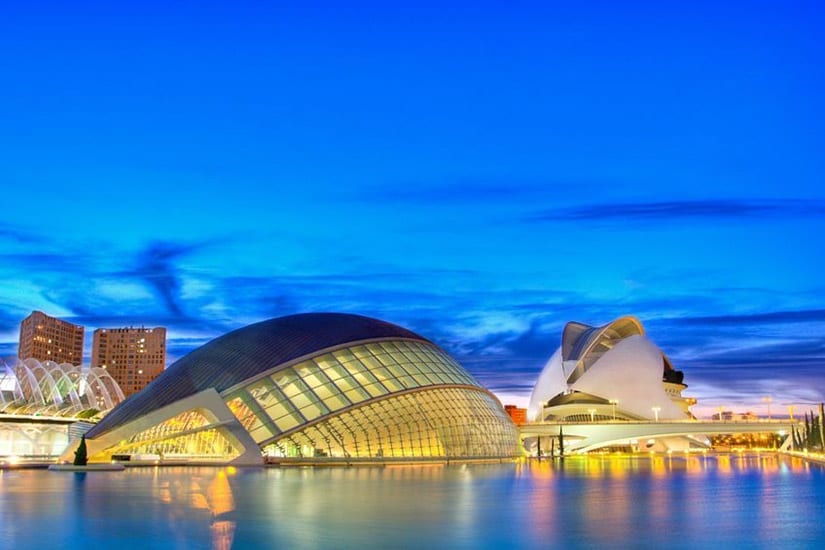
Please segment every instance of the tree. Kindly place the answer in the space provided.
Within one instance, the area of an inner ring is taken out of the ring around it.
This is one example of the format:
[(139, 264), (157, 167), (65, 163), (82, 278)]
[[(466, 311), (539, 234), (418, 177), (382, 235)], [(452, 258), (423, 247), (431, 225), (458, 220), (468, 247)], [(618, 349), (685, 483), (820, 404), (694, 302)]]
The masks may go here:
[(810, 451), (812, 430), (811, 425), (808, 414), (806, 411), (805, 416), (805, 448)]
[(559, 455), (562, 460), (564, 459), (564, 447), (563, 430), (561, 425), (559, 425), (559, 437), (558, 435), (559, 443)]
[(88, 461), (87, 456), (87, 448), (84, 434), (81, 439), (81, 441), (76, 451), (75, 452), (75, 456), (73, 464), (76, 466), (86, 466)]

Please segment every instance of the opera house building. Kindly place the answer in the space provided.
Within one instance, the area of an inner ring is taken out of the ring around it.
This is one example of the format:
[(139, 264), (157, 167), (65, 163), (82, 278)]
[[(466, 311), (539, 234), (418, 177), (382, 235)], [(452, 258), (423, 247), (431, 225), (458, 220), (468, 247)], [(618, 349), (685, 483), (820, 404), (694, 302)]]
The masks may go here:
[[(348, 314), (320, 313), (292, 315), (253, 324), (216, 338), (173, 363), (149, 385), (117, 406), (86, 434), (87, 451), (91, 462), (109, 461), (120, 456), (157, 456), (166, 461), (260, 464), (265, 457), (347, 458), (352, 459), (443, 457), (512, 457), (520, 454), (517, 429), (497, 399), (436, 344), (404, 328), (372, 318)], [(78, 442), (71, 444), (61, 458), (70, 461)]]
[[(580, 422), (685, 420), (694, 418), (688, 409), (696, 400), (682, 396), (682, 392), (687, 386), (683, 380), (683, 372), (674, 369), (668, 357), (647, 337), (640, 321), (633, 316), (625, 316), (605, 325), (596, 327), (576, 322), (567, 323), (562, 334), (561, 345), (551, 357), (540, 374), (531, 396), (528, 411), (528, 419), (534, 421)], [(663, 448), (682, 448), (686, 445), (704, 445), (704, 438), (677, 438), (669, 441), (656, 441)]]

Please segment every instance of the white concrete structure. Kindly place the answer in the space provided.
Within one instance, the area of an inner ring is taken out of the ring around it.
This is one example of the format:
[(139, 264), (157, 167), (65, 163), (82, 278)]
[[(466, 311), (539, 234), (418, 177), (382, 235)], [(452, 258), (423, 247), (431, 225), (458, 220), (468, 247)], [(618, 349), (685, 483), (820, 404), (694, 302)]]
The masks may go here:
[(599, 328), (576, 322), (568, 323), (564, 328), (561, 345), (552, 356), (540, 374), (531, 396), (528, 411), (528, 419), (533, 422), (561, 422), (664, 421), (693, 419), (688, 407), (696, 401), (680, 395), (687, 386), (683, 382), (683, 374), (673, 368), (667, 356), (652, 342), (646, 338), (643, 326), (635, 317), (625, 316)]
[[(563, 433), (565, 454), (581, 454), (607, 447), (626, 447), (635, 452), (683, 451), (705, 446), (706, 436), (710, 435), (756, 433), (774, 433), (784, 436), (800, 423), (792, 420), (760, 420), (735, 422), (719, 421), (698, 421), (692, 420), (651, 422), (647, 421), (622, 421), (602, 423), (534, 423), (520, 426), (520, 435), (526, 446), (537, 447), (537, 438), (541, 437), (541, 447), (544, 454), (548, 454), (552, 444), (558, 453), (558, 434)], [(783, 450), (790, 446), (791, 438), (787, 437)]]
[(0, 359), (0, 413), (23, 415), (43, 415), (71, 417), (88, 410), (106, 411), (113, 408), (125, 399), (123, 393), (118, 385), (105, 369), (72, 365), (68, 363), (58, 364), (52, 361), (40, 361), (31, 358), (23, 360), (17, 360), (10, 365)]
[(93, 426), (78, 420), (101, 416), (124, 401), (124, 396), (116, 381), (103, 369), (28, 358), (11, 362), (0, 361), (0, 463), (10, 463), (16, 460), (49, 460), (59, 455), (73, 439), (80, 436), (72, 430), (81, 432)]

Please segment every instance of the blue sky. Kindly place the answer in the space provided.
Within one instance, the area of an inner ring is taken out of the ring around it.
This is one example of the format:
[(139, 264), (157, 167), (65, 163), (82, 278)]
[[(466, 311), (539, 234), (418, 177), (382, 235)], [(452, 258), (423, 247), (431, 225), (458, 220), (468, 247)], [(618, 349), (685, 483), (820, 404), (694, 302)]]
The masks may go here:
[(375, 316), (412, 328), (443, 346), (506, 401), (523, 403), (568, 319), (597, 324), (634, 313), (677, 366), (705, 408), (764, 409), (760, 398), (771, 394), (774, 408), (825, 400), (825, 245), (825, 131), (823, 85), (825, 18), (818, 2), (714, 3), (514, 2), (308, 3), (286, 6), (250, 2), (174, 3), (16, 2), (0, 20), (0, 175), (4, 212), (0, 225), (0, 356), (14, 356), (19, 321), (35, 308), (88, 326), (165, 325), (173, 358), (211, 338), (250, 322), (301, 311), (346, 311)]

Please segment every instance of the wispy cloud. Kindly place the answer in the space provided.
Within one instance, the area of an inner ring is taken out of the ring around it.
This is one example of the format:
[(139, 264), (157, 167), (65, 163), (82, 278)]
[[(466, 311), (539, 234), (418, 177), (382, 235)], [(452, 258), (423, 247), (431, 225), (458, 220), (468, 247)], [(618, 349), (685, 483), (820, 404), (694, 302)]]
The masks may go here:
[[(316, 265), (287, 273), (242, 275), (217, 264), (216, 243), (179, 240), (152, 241), (135, 248), (117, 248), (100, 243), (68, 243), (39, 239), (36, 244), (7, 243), (0, 264), (6, 281), (13, 285), (28, 285), (25, 296), (20, 289), (2, 296), (5, 304), (0, 310), (0, 328), (8, 341), (0, 343), (0, 351), (9, 356), (16, 351), (16, 330), (28, 309), (54, 307), (46, 313), (69, 312), (65, 318), (90, 328), (137, 325), (169, 327), (169, 361), (226, 332), (255, 321), (306, 311), (345, 311), (377, 317), (410, 328), (449, 351), (486, 386), (503, 394), (528, 395), (544, 364), (558, 346), (565, 321), (576, 320), (599, 325), (625, 314), (639, 315), (652, 338), (686, 374), (689, 385), (724, 399), (738, 391), (761, 392), (765, 385), (788, 376), (803, 382), (814, 397), (825, 378), (819, 370), (825, 359), (824, 342), (813, 336), (825, 321), (825, 309), (768, 308), (773, 304), (811, 303), (811, 297), (755, 287), (718, 288), (719, 277), (706, 277), (703, 271), (648, 270), (630, 275), (636, 282), (626, 292), (609, 299), (545, 285), (485, 286), (485, 274), (474, 267), (416, 269), (384, 260), (380, 265), (355, 258)], [(744, 294), (753, 311), (731, 314)], [(740, 208), (738, 216), (762, 216), (760, 208)], [(787, 392), (788, 399), (803, 399), (801, 392)], [(701, 286), (710, 279), (718, 284), (712, 289)], [(710, 208), (690, 215), (712, 215)], [(697, 281), (691, 288), (683, 280)]]
[(170, 314), (179, 317), (185, 317), (180, 297), (181, 283), (175, 265), (176, 260), (198, 249), (201, 245), (176, 243), (168, 241), (157, 241), (149, 244), (137, 257), (133, 269), (125, 271), (122, 275), (136, 277), (146, 282), (154, 291)]
[(688, 325), (741, 326), (771, 324), (805, 323), (812, 322), (825, 322), (825, 309), (811, 309), (807, 310), (799, 310), (764, 312), (741, 314), (684, 317), (671, 320), (674, 324)]
[(15, 225), (4, 223), (0, 223), (0, 241), (5, 241), (23, 244), (37, 244), (45, 242), (47, 239), (42, 235), (32, 231)]
[(498, 205), (505, 203), (523, 203), (550, 199), (580, 188), (592, 189), (602, 186), (592, 183), (584, 184), (572, 182), (530, 182), (464, 180), (439, 183), (403, 182), (392, 185), (383, 185), (352, 192), (357, 199), (378, 200), (393, 203), (433, 205), (479, 203)]
[(616, 222), (633, 221), (637, 222), (652, 221), (659, 222), (693, 220), (728, 220), (759, 219), (780, 217), (819, 216), (825, 214), (825, 203), (786, 199), (782, 200), (684, 200), (645, 202), (623, 202), (592, 204), (570, 207), (549, 209), (536, 212), (527, 217), (529, 221), (563, 221), (572, 222), (595, 221)]

